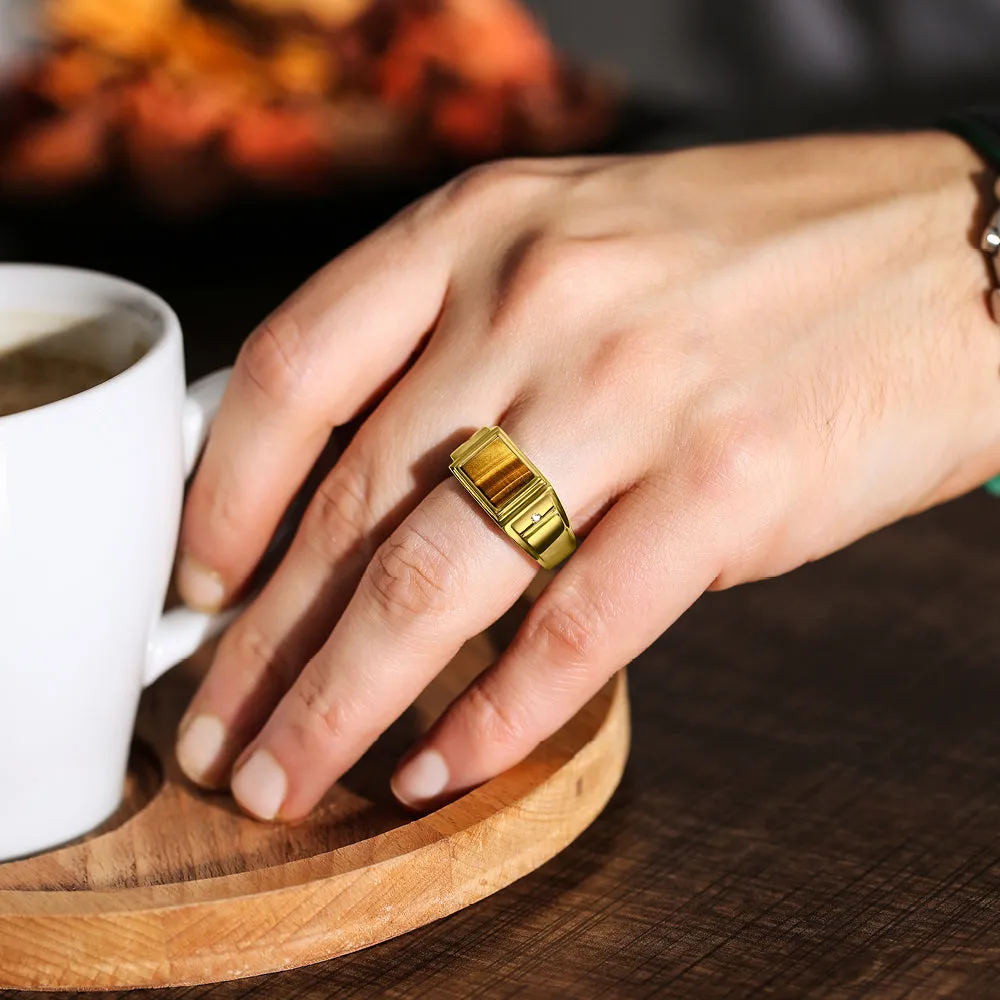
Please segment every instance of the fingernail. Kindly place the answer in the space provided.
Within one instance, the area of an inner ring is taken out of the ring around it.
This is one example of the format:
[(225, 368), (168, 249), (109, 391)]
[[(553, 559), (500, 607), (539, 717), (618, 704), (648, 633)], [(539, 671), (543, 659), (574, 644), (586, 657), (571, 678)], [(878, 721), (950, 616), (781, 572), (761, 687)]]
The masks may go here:
[(225, 587), (220, 575), (206, 567), (191, 556), (183, 555), (180, 561), (177, 572), (177, 586), (186, 603), (197, 610), (210, 611), (219, 611), (225, 602)]
[(226, 737), (226, 731), (221, 721), (213, 715), (203, 714), (197, 716), (182, 729), (176, 752), (179, 764), (186, 775), (194, 781), (199, 783), (203, 782), (220, 756)]
[(405, 804), (411, 806), (420, 806), (438, 797), (446, 788), (450, 778), (448, 766), (443, 756), (436, 750), (428, 749), (420, 752), (402, 766), (392, 778), (390, 783), (394, 794)]
[(271, 820), (276, 817), (284, 801), (287, 791), (287, 777), (282, 767), (267, 750), (257, 750), (238, 771), (232, 781), (232, 791), (235, 798), (245, 810), (261, 819)]

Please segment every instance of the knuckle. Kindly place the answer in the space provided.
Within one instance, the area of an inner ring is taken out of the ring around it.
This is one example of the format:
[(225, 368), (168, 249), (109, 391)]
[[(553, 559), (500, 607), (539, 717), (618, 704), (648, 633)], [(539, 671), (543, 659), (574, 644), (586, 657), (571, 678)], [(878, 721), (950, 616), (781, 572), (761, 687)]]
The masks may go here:
[(512, 255), (509, 279), (510, 291), (520, 290), (525, 294), (529, 294), (549, 291), (554, 286), (559, 288), (570, 256), (569, 244), (560, 237), (543, 232), (534, 234), (517, 247)]
[(295, 669), (280, 649), (259, 626), (249, 620), (239, 620), (224, 636), (219, 645), (219, 661), (229, 664), (243, 677), (258, 683), (262, 680), (280, 690), (294, 677)]
[(441, 189), (442, 200), (448, 208), (465, 208), (470, 202), (475, 203), (487, 193), (491, 193), (495, 185), (499, 183), (501, 176), (499, 165), (494, 162), (475, 166), (462, 172)]
[(327, 562), (339, 560), (350, 550), (361, 544), (375, 524), (371, 501), (371, 478), (345, 455), (318, 487), (303, 520), (301, 532), (305, 544)]
[(314, 670), (307, 670), (293, 688), (292, 727), (298, 730), (300, 743), (319, 742), (326, 745), (338, 745), (347, 737), (350, 727), (349, 716), (340, 700), (331, 697), (325, 686)]
[(303, 674), (292, 690), (293, 702), (290, 725), (302, 745), (315, 745), (342, 752), (347, 747), (373, 742), (381, 733), (381, 728), (371, 722), (375, 713), (364, 712), (356, 701), (337, 693), (326, 683), (322, 670), (313, 664)]
[(779, 464), (779, 449), (776, 437), (760, 417), (745, 420), (735, 428), (725, 433), (717, 447), (712, 466), (712, 478), (729, 492), (738, 491), (742, 493), (772, 481)]
[(510, 159), (479, 165), (465, 171), (442, 188), (439, 193), (445, 210), (463, 212), (469, 210), (500, 209), (509, 211), (513, 204), (538, 190), (544, 177), (525, 161)]
[(512, 328), (529, 328), (532, 314), (540, 308), (559, 311), (562, 315), (574, 315), (587, 306), (579, 290), (584, 287), (595, 288), (594, 277), (608, 267), (607, 251), (600, 242), (573, 238), (541, 230), (535, 230), (525, 234), (510, 247), (501, 262), (496, 279), (495, 302), (490, 329), (493, 334), (506, 336)]
[(564, 586), (538, 603), (527, 621), (525, 640), (536, 655), (540, 654), (547, 660), (570, 667), (588, 667), (605, 646), (607, 630), (606, 616), (591, 598), (575, 587)]
[(387, 229), (400, 229), (405, 233), (412, 235), (421, 232), (426, 225), (434, 223), (440, 214), (440, 202), (447, 187), (428, 193), (412, 201), (400, 210), (388, 224)]
[(714, 415), (701, 435), (695, 436), (694, 489), (703, 501), (711, 505), (730, 504), (736, 497), (743, 498), (746, 514), (753, 516), (753, 511), (773, 508), (772, 498), (778, 495), (790, 474), (789, 450), (786, 442), (787, 432), (782, 430), (782, 422), (765, 411), (741, 409)]
[(300, 363), (302, 332), (297, 322), (289, 312), (285, 311), (273, 315), (263, 322), (247, 340), (241, 352), (240, 367), (245, 377), (264, 398), (266, 402), (276, 406), (283, 406), (296, 399), (302, 392), (304, 370)]
[(715, 580), (708, 588), (715, 590), (762, 576), (774, 576), (775, 560), (788, 538), (789, 514), (802, 499), (803, 468), (799, 459), (796, 432), (779, 408), (734, 395), (731, 390), (723, 390), (715, 401), (696, 415), (688, 433), (683, 436), (688, 445), (677, 473), (685, 503), (692, 513), (692, 524), (711, 525), (711, 531), (704, 531), (699, 550), (705, 565), (714, 567)]
[[(238, 549), (238, 541), (242, 536), (248, 521), (244, 497), (236, 490), (218, 488), (209, 497), (209, 518), (212, 536), (216, 541), (216, 555), (223, 549), (223, 541), (228, 551), (235, 553)], [(230, 557), (231, 563), (236, 561)]]
[(517, 748), (523, 741), (525, 734), (525, 725), (514, 705), (505, 699), (489, 684), (487, 678), (471, 684), (464, 696), (471, 716), (472, 728), (476, 735), (478, 744), (506, 748)]
[(609, 398), (613, 405), (619, 405), (622, 390), (635, 383), (635, 379), (646, 358), (647, 353), (642, 343), (641, 332), (619, 331), (604, 336), (595, 342), (588, 357), (582, 361), (581, 379), (594, 398)]
[(370, 563), (365, 577), (371, 599), (385, 616), (413, 622), (429, 614), (443, 614), (453, 606), (461, 589), (461, 575), (457, 566), (445, 551), (426, 534), (412, 525), (404, 524), (379, 547)]

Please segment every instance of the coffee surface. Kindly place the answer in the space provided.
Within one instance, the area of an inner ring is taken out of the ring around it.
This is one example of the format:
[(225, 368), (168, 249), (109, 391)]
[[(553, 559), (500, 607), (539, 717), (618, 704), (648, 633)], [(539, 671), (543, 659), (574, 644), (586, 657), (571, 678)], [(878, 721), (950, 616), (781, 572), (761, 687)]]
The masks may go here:
[(57, 355), (37, 346), (28, 346), (0, 355), (0, 417), (28, 410), (63, 399), (101, 384), (116, 374), (113, 370), (94, 361)]

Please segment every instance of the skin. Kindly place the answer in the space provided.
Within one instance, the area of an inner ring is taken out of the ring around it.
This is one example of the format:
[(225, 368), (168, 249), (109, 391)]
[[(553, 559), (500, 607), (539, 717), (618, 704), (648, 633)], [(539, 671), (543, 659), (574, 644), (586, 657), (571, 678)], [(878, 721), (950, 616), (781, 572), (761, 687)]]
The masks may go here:
[(473, 171), (420, 202), (319, 272), (250, 336), (242, 351), (188, 501), (182, 535), (181, 593), (195, 606), (223, 605), (241, 592), (290, 500), (337, 426), (371, 411), (314, 496), (290, 550), (268, 584), (230, 630), (180, 729), (179, 760), (196, 783), (231, 787), (244, 809), (260, 817), (294, 820), (307, 812), (469, 638), (499, 618), (531, 581), (536, 565), (492, 525), (446, 472), (449, 451), (482, 425), (500, 424), (553, 482), (583, 542), (550, 582), (500, 661), (459, 698), (394, 777), (395, 794), (415, 809), (452, 797), (520, 761), (705, 592), (779, 574), (838, 549), (874, 529), (974, 488), (1000, 469), (1000, 337), (988, 311), (989, 270), (975, 243), (991, 178), (968, 146), (941, 132), (901, 136), (819, 138), (621, 158), (508, 162)]

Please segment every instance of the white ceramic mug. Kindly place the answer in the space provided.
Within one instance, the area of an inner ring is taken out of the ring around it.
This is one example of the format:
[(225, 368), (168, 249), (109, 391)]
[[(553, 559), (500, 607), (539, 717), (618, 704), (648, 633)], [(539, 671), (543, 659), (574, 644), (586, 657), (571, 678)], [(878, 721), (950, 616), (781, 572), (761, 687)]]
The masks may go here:
[(177, 540), (184, 488), (219, 402), (229, 372), (219, 372), (185, 390), (181, 327), (175, 313), (158, 296), (125, 280), (62, 267), (0, 264), (0, 352), (71, 326), (86, 333), (71, 339), (84, 356), (123, 371), (97, 387), (37, 408), (0, 417), (0, 861), (36, 852), (75, 838), (103, 822), (120, 804), (135, 714), (142, 689), (196, 648), (225, 622), (187, 610), (162, 611)]

